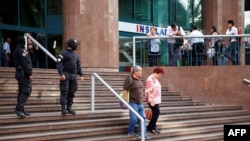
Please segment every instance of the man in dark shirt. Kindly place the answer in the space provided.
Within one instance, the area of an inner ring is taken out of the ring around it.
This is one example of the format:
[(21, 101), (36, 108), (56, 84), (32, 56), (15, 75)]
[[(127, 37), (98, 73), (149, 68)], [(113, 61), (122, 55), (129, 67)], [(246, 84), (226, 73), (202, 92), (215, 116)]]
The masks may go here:
[(25, 46), (25, 41), (24, 37), (20, 36), (17, 39), (17, 47), (15, 51), (14, 52), (14, 59), (16, 71), (15, 77), (18, 82), (18, 90), (17, 103), (15, 111), (15, 113), (18, 117), (23, 118), (30, 115), (31, 114), (27, 113), (24, 109), (24, 106), (29, 97), (31, 93), (32, 88), (31, 83), (33, 78), (32, 75), (32, 65), (28, 51), (25, 49), (24, 44)]
[[(62, 107), (61, 113), (64, 115), (68, 113), (75, 115), (76, 113), (75, 111), (71, 109), (73, 102), (74, 95), (78, 88), (77, 79), (77, 74), (80, 75), (80, 80), (82, 81), (84, 80), (80, 62), (79, 57), (74, 51), (76, 50), (78, 44), (76, 40), (72, 39), (69, 39), (67, 43), (69, 45), (64, 49), (63, 49), (59, 55), (57, 62), (57, 68), (58, 72), (60, 75), (60, 103)], [(67, 108), (66, 110), (66, 106), (67, 104)]]
[[(135, 66), (133, 67), (132, 68), (132, 75), (125, 80), (123, 87), (123, 92), (125, 101), (129, 103), (129, 104), (139, 115), (145, 119), (144, 109), (143, 100), (144, 91), (143, 90), (143, 84), (140, 78), (141, 78), (142, 72), (142, 68), (139, 66)], [(130, 111), (129, 110), (130, 122), (129, 120), (128, 135), (130, 136), (134, 136), (135, 134), (134, 129), (135, 131), (135, 126), (138, 121), (138, 118)], [(144, 130), (145, 135), (145, 139), (150, 139), (150, 137), (146, 135), (146, 125), (145, 128), (145, 132)], [(132, 77), (132, 81), (130, 84), (130, 77)], [(128, 97), (128, 89), (129, 91), (129, 100)], [(146, 119), (144, 124), (145, 126), (146, 124)], [(139, 138), (140, 136), (142, 134), (139, 134)]]

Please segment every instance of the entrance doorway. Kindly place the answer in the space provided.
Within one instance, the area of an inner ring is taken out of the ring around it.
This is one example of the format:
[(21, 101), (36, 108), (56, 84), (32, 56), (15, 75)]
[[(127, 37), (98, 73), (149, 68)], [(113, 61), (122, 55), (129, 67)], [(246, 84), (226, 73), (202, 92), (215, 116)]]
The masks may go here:
[[(62, 49), (62, 35), (60, 34), (49, 34), (47, 35), (43, 33), (37, 32), (29, 32), (32, 36), (35, 39), (53, 55), (54, 55), (56, 58), (58, 54)], [(56, 67), (56, 63), (40, 49), (38, 47), (38, 50), (35, 50), (36, 45), (32, 45), (34, 46), (33, 52), (30, 52), (33, 68), (46, 68), (55, 69)], [(11, 45), (10, 43), (11, 51), (11, 60), (10, 67), (14, 67), (13, 57), (13, 53), (16, 47), (16, 40), (18, 36), (23, 36), (23, 35), (28, 32), (22, 31), (16, 31), (12, 30), (0, 29), (0, 40), (1, 38), (0, 47), (0, 52), (2, 57), (3, 48), (2, 48), (5, 41), (7, 37), (11, 38)], [(2, 58), (1, 56), (0, 62), (0, 66), (2, 66)]]

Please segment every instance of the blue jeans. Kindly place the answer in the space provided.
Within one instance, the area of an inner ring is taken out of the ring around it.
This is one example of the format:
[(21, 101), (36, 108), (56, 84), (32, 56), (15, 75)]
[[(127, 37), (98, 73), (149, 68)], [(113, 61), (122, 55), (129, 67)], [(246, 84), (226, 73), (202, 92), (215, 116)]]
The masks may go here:
[[(129, 111), (129, 115), (130, 119), (128, 129), (128, 134), (134, 135), (135, 133), (135, 128), (136, 124), (138, 121), (138, 119), (135, 114), (132, 113), (132, 111)], [(144, 131), (146, 137), (146, 123), (144, 110), (144, 106), (143, 104), (129, 103), (130, 106), (140, 115), (144, 118), (144, 125), (145, 123)], [(141, 129), (141, 125), (139, 120), (139, 130)], [(141, 132), (139, 132), (139, 137), (141, 134)]]
[(219, 63), (219, 65), (227, 65), (227, 57), (224, 56), (220, 56)]
[(168, 43), (168, 48), (169, 58), (169, 62), (168, 66), (177, 66), (177, 63), (181, 56), (181, 53), (179, 48), (175, 47), (176, 44), (172, 43)]
[(239, 54), (240, 52), (239, 43), (235, 42), (231, 42), (230, 45), (230, 52), (231, 56), (228, 58), (232, 61), (233, 65), (240, 65), (240, 58)]
[(2, 64), (4, 64), (1, 66), (5, 67), (9, 67), (9, 61), (8, 63), (7, 59), (3, 53), (2, 55), (2, 62), (3, 60)]

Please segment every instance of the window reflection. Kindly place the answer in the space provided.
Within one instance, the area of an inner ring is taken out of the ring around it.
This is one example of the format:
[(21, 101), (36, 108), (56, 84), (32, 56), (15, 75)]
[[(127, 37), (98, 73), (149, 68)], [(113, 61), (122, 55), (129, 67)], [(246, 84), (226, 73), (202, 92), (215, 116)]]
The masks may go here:
[(250, 11), (245, 11), (245, 34), (250, 34)]
[(119, 0), (119, 18), (131, 19), (145, 21), (152, 21), (151, 13), (152, 9), (152, 5), (151, 0)]
[(20, 16), (21, 24), (22, 26), (26, 26), (42, 28), (44, 27), (44, 1), (42, 0), (21, 0), (20, 3)]
[(152, 21), (151, 16), (151, 0), (136, 0), (135, 3), (135, 8), (134, 15), (136, 20), (148, 21)]
[(169, 1), (167, 0), (157, 0), (159, 1), (154, 1), (153, 4), (153, 23), (163, 27), (168, 25), (169, 21), (169, 11), (167, 9), (169, 5)]
[[(58, 56), (60, 51), (63, 49), (62, 42), (62, 36), (57, 34), (49, 34), (47, 40), (48, 38), (48, 45), (47, 43), (48, 47), (47, 45), (48, 48), (47, 48), (50, 53), (54, 56), (56, 57)], [(56, 64), (54, 60), (52, 60), (49, 56), (48, 61), (48, 68), (56, 68)]]
[(17, 8), (18, 10), (17, 5), (17, 0), (1, 0), (0, 3), (0, 24), (7, 24), (16, 25), (18, 24), (18, 20), (17, 15), (18, 15)]
[(62, 13), (62, 0), (48, 0), (47, 3), (48, 6), (47, 7), (48, 10), (47, 11), (48, 15), (61, 15)]
[(180, 25), (186, 28), (188, 28), (194, 23), (201, 27), (201, 0), (177, 0), (176, 3), (176, 8), (175, 6), (176, 12), (176, 22)]
[(131, 0), (119, 0), (119, 18), (133, 19), (133, 1)]

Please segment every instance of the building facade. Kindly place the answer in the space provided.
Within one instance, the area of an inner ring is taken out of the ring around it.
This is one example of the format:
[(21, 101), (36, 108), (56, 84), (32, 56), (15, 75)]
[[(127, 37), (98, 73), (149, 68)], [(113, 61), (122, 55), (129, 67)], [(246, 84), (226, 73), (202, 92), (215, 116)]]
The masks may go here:
[[(250, 8), (246, 6), (247, 0), (167, 0), (87, 0), (10, 0), (10, 1), (0, 1), (0, 35), (3, 44), (6, 37), (12, 37), (12, 48), (14, 48), (15, 40), (18, 35), (22, 35), (27, 32), (31, 32), (33, 37), (44, 40), (44, 45), (55, 57), (61, 49), (66, 46), (66, 41), (70, 38), (76, 38), (80, 43), (77, 51), (80, 56), (83, 67), (87, 70), (114, 71), (124, 71), (123, 67), (131, 65), (131, 47), (132, 37), (138, 35), (143, 36), (149, 32), (149, 26), (156, 26), (158, 34), (164, 35), (166, 27), (173, 22), (175, 22), (186, 30), (189, 31), (191, 25), (195, 23), (206, 35), (212, 25), (216, 25), (220, 33), (225, 33), (227, 26), (227, 20), (232, 19), (236, 21), (236, 25), (244, 28), (244, 11), (249, 10)], [(55, 68), (55, 62), (46, 55), (45, 63), (47, 68)], [(40, 67), (41, 61), (37, 59), (37, 67)]]

